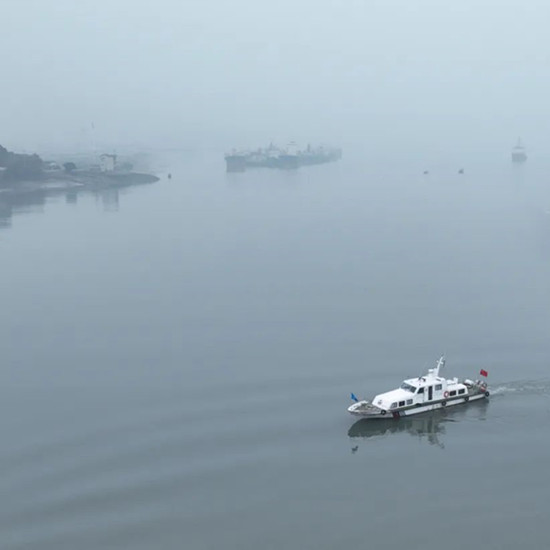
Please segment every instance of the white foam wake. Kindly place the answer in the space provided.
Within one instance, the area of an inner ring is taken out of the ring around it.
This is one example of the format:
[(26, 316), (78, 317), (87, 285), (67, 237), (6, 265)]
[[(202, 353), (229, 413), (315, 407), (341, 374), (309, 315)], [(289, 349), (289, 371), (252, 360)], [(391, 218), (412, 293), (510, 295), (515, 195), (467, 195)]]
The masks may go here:
[(490, 388), (491, 393), (493, 396), (498, 395), (515, 394), (526, 395), (541, 395), (550, 394), (550, 380), (521, 380), (517, 381), (513, 381), (495, 385)]

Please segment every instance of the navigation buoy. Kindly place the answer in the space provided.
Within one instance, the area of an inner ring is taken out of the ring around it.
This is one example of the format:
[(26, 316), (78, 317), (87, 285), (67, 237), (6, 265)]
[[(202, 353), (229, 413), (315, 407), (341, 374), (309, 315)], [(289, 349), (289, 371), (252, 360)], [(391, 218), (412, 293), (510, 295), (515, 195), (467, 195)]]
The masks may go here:
[(167, 177), (169, 178), (167, 179), (171, 179), (172, 177), (171, 173), (168, 173)]

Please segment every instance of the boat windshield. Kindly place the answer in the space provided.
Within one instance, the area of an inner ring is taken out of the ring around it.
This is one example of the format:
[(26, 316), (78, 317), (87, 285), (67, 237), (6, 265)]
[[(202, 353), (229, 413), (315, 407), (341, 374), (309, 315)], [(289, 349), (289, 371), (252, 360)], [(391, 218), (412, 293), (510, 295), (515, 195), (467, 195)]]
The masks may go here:
[(417, 388), (405, 382), (404, 381), (400, 387), (400, 388), (410, 392), (413, 393), (415, 393)]

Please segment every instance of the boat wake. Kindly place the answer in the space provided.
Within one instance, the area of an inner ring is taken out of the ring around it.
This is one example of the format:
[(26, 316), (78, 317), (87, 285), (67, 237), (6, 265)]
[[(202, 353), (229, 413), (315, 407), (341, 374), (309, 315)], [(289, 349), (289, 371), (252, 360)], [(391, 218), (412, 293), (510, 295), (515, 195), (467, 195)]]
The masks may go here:
[(524, 395), (546, 395), (550, 394), (550, 380), (518, 380), (491, 386), (491, 396), (493, 397), (511, 394)]

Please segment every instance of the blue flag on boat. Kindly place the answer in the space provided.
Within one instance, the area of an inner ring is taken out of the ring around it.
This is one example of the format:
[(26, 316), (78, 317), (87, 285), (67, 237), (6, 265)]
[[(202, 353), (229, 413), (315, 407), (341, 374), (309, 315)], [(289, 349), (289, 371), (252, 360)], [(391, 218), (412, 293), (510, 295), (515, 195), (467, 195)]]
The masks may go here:
[(358, 402), (359, 401), (357, 397), (356, 397), (354, 393), (351, 393), (351, 399), (356, 402)]

